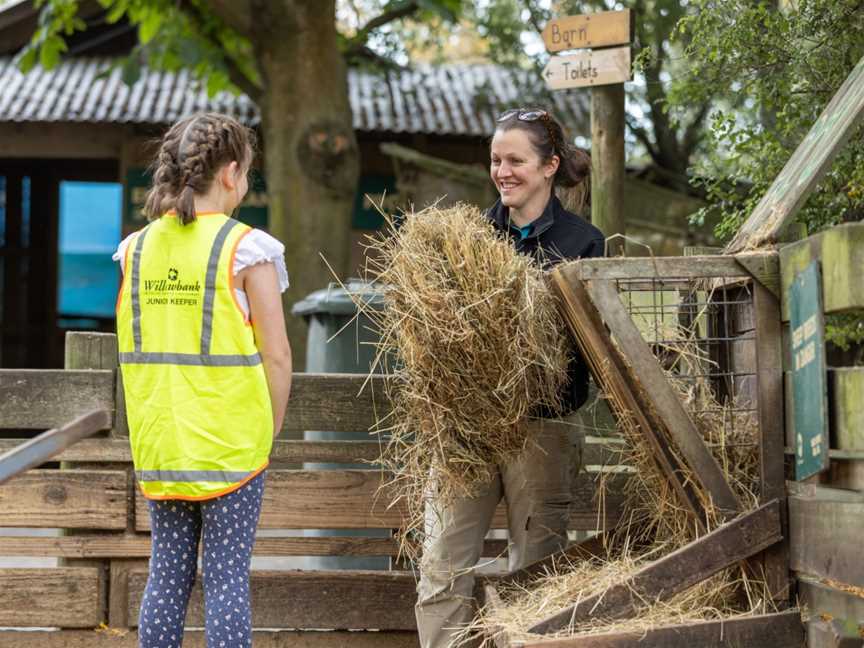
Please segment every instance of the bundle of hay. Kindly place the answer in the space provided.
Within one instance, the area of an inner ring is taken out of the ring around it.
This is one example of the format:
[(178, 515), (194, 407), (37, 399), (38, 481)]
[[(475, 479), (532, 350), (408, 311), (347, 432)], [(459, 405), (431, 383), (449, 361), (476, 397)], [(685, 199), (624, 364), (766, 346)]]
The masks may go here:
[(381, 461), (392, 474), (397, 497), (409, 511), (406, 532), (422, 528), (424, 502), (431, 496), (441, 503), (475, 495), (494, 477), (496, 464), (511, 461), (530, 443), (524, 422), (535, 407), (558, 411), (572, 348), (542, 274), (529, 257), (519, 254), (476, 208), (461, 204), (443, 210), (434, 206), (406, 216), (370, 244), (368, 273), (386, 287), (384, 309), (370, 312), (381, 333), (379, 357), (389, 359), (380, 365), (395, 367), (388, 382), (393, 409), (392, 416), (378, 425), (387, 441)]

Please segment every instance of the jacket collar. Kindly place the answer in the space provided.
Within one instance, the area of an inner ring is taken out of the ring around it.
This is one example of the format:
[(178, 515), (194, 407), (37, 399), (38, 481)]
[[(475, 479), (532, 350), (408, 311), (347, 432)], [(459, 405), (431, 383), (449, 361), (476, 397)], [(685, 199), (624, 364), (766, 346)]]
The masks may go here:
[[(563, 212), (563, 207), (553, 191), (549, 200), (540, 216), (532, 222), (533, 228), (531, 232), (527, 238), (536, 238), (551, 227), (554, 223), (557, 215)], [(501, 231), (507, 231), (511, 224), (510, 220), (509, 207), (502, 204), (499, 198), (489, 211), (488, 216), (496, 225)]]

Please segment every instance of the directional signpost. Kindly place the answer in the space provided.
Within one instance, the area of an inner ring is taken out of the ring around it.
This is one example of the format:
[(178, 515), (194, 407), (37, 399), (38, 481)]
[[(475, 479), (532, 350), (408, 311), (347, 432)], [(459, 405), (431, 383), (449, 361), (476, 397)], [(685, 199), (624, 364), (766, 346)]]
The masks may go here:
[(631, 51), (629, 46), (598, 50), (587, 50), (573, 55), (552, 57), (543, 70), (544, 79), (549, 89), (558, 90), (579, 87), (620, 83), (630, 79), (631, 73)]
[[(550, 53), (572, 50), (579, 50), (570, 54), (551, 57), (542, 74), (548, 88), (556, 91), (589, 86), (592, 90), (591, 122), (592, 154), (592, 221), (607, 237), (624, 232), (623, 194), (624, 164), (624, 83), (632, 78), (631, 67), (632, 14), (629, 10), (563, 17), (549, 21), (542, 33), (545, 46)], [(619, 239), (610, 243), (607, 253), (611, 255), (623, 252), (623, 240)]]

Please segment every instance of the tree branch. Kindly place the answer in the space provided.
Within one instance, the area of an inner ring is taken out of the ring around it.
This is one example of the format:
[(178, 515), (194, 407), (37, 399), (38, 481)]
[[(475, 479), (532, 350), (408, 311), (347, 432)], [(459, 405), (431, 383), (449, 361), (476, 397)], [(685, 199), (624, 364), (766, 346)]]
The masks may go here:
[[(253, 34), (253, 26), (251, 6), (248, 0), (208, 0), (207, 5), (208, 10), (218, 17), (221, 21), (245, 37), (251, 38)], [(188, 2), (184, 2), (183, 5), (188, 5)]]
[(689, 160), (702, 137), (704, 130), (704, 121), (711, 107), (711, 101), (707, 101), (702, 104), (691, 122), (685, 129), (682, 141), (681, 154)]
[(625, 113), (625, 121), (627, 126), (634, 135), (646, 148), (649, 154), (655, 162), (657, 162), (658, 152), (655, 144), (651, 139), (647, 131), (643, 126), (639, 125), (633, 117)]
[[(240, 89), (256, 103), (260, 101), (264, 89), (255, 82), (243, 71), (235, 60), (223, 50), (222, 60), (228, 73), (230, 81)], [(194, 3), (187, 0), (180, 0), (179, 5), (189, 18), (195, 30), (204, 37), (210, 39), (210, 35), (206, 33), (204, 17)], [(233, 29), (233, 25), (227, 25)]]
[(533, 4), (528, 0), (523, 0), (523, 4), (529, 13), (529, 21), (530, 23), (538, 34), (541, 34), (543, 30), (540, 26), (539, 21), (536, 10)]
[(362, 27), (358, 31), (348, 42), (347, 51), (358, 50), (364, 46), (371, 32), (389, 23), (406, 17), (414, 13), (420, 8), (416, 1), (411, 0), (398, 7), (389, 10), (371, 19)]

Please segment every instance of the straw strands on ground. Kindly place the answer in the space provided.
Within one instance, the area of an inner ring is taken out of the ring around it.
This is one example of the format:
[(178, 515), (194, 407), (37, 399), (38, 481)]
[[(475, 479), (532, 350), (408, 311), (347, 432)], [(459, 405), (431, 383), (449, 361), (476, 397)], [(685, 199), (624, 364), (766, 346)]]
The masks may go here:
[(445, 209), (432, 207), (407, 215), (370, 244), (368, 275), (386, 287), (384, 309), (369, 312), (381, 331), (380, 364), (395, 367), (388, 383), (394, 412), (377, 429), (387, 441), (381, 461), (394, 476), (391, 485), (408, 514), (407, 532), (422, 528), (424, 501), (433, 496), (439, 504), (475, 494), (494, 477), (496, 464), (510, 461), (522, 452), (529, 441), (524, 424), (533, 407), (558, 410), (571, 350), (556, 308), (539, 269), (528, 256), (520, 255), (475, 207), (458, 205)]

